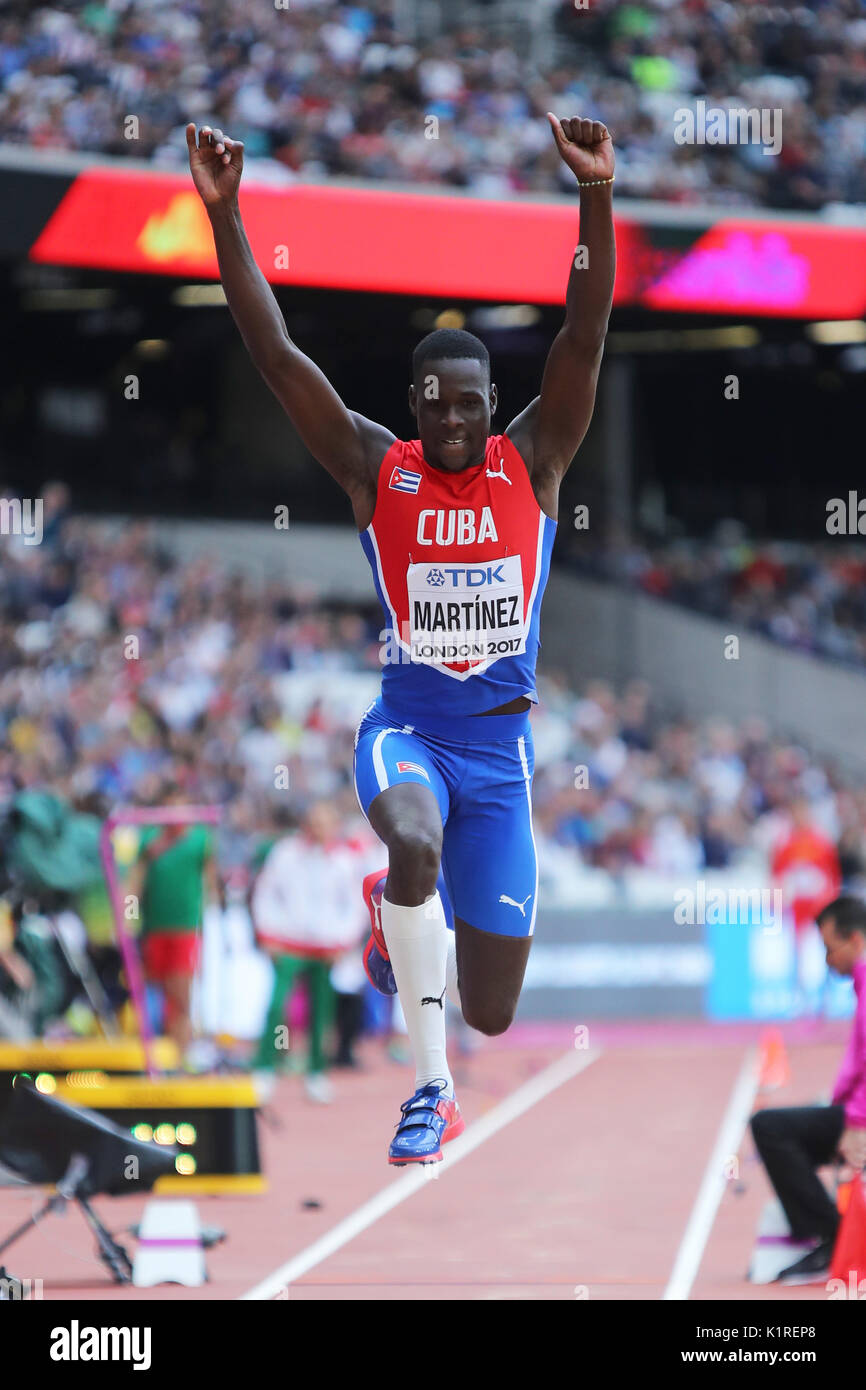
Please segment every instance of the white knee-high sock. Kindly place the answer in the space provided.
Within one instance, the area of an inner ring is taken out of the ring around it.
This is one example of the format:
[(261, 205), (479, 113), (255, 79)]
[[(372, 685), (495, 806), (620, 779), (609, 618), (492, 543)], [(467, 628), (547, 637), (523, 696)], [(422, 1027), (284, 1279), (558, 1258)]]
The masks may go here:
[(447, 994), (449, 1001), (460, 1010), (462, 1006), (459, 992), (458, 981), (456, 951), (456, 937), (454, 931), (448, 931), (448, 946), (446, 962), (446, 976)]
[(437, 892), (423, 904), (413, 907), (394, 905), (383, 896), (381, 907), (381, 923), (415, 1060), (416, 1088), (443, 1077), (453, 1094), (453, 1084), (446, 1056), (445, 1013), (446, 965), (449, 933), (446, 927), (441, 899)]

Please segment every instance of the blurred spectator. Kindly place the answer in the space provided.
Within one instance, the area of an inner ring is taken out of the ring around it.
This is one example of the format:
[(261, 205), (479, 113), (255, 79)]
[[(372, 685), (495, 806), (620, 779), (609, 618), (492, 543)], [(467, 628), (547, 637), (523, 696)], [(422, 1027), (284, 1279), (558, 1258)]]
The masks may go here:
[(360, 895), (360, 848), (341, 836), (339, 817), (330, 801), (315, 801), (304, 814), (299, 833), (280, 839), (268, 853), (254, 887), (251, 908), (258, 943), (270, 954), (275, 969), (272, 996), (253, 1069), (261, 1073), (273, 1073), (287, 1060), (290, 1039), (284, 1016), (296, 982), (303, 977), (307, 987), (309, 1047), (305, 1085), (309, 1099), (322, 1103), (332, 1099), (325, 1039), (333, 1020), (334, 992), (330, 978), (332, 966), (341, 955), (358, 944), (365, 910)]
[(27, 997), (32, 992), (36, 977), (26, 958), (18, 949), (16, 926), (11, 906), (6, 898), (0, 896), (0, 1036), (22, 1040), (29, 1036), (30, 1020), (28, 1016)]
[(841, 875), (837, 850), (832, 840), (814, 822), (812, 809), (806, 797), (796, 796), (790, 804), (790, 823), (772, 855), (771, 868), (776, 885), (782, 888), (786, 907), (792, 914), (795, 927), (798, 933), (813, 925), (817, 914), (829, 900), (837, 896), (841, 886)]
[[(213, 854), (212, 830), (202, 825), (159, 825), (145, 828), (140, 837), (139, 859), (130, 881), (130, 891), (139, 897), (141, 929), (140, 943), (146, 980), (160, 990), (165, 1000), (165, 1026), (167, 1034), (176, 1042), (183, 1064), (191, 1060), (192, 1025), (191, 1018), (191, 986), (200, 960), (205, 884), (211, 897), (218, 895)], [(159, 805), (180, 806), (187, 800), (183, 788), (170, 783), (161, 788)]]
[(826, 986), (823, 951), (813, 929), (818, 914), (840, 891), (842, 880), (838, 853), (833, 840), (816, 822), (815, 810), (803, 795), (794, 794), (788, 809), (788, 821), (772, 854), (771, 867), (774, 886), (781, 889), (783, 909), (793, 922), (795, 929), (801, 1009), (814, 1015), (820, 1007), (820, 993)]

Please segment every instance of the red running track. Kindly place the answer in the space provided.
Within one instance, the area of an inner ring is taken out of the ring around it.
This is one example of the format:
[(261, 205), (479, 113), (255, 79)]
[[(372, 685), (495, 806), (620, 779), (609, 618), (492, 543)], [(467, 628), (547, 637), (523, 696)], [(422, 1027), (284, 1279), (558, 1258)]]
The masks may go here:
[[(503, 1039), (484, 1040), (475, 1055), (456, 1059), (454, 1075), (467, 1123), (466, 1134), (448, 1146), (436, 1180), (388, 1166), (384, 1157), (401, 1102), (412, 1088), (410, 1071), (387, 1060), (376, 1042), (363, 1045), (363, 1072), (334, 1072), (337, 1100), (329, 1107), (307, 1102), (298, 1078), (283, 1079), (262, 1118), (260, 1132), (270, 1191), (262, 1196), (196, 1198), (202, 1221), (227, 1229), (228, 1241), (208, 1253), (209, 1283), (199, 1290), (169, 1285), (146, 1290), (114, 1286), (94, 1255), (91, 1234), (75, 1213), (30, 1232), (5, 1258), (16, 1276), (42, 1280), (44, 1299), (232, 1299), (248, 1295), (286, 1299), (485, 1300), (661, 1299), (668, 1287), (722, 1123), (757, 1038), (758, 1028), (693, 1024), (617, 1025), (589, 1024), (591, 1050), (576, 1053), (572, 1028), (519, 1026)], [(824, 1286), (789, 1289), (751, 1286), (745, 1276), (760, 1210), (770, 1191), (748, 1135), (740, 1133), (731, 1154), (739, 1157), (741, 1184), (727, 1183), (710, 1228), (696, 1237), (700, 1253), (687, 1292), (692, 1299), (826, 1299)], [(800, 1104), (827, 1098), (848, 1026), (785, 1027), (792, 1084), (754, 1104)], [(324, 1258), (280, 1270), (359, 1210), (359, 1232)], [(0, 1232), (20, 1222), (43, 1194), (33, 1189), (0, 1188)], [(117, 1232), (139, 1220), (144, 1198), (96, 1200), (108, 1228)], [(530, 1082), (540, 1091), (558, 1077), (568, 1077), (511, 1118), (501, 1109)], [(406, 1193), (410, 1194), (379, 1216), (364, 1218), (365, 1205), (384, 1189)], [(479, 1135), (502, 1124), (473, 1149)]]

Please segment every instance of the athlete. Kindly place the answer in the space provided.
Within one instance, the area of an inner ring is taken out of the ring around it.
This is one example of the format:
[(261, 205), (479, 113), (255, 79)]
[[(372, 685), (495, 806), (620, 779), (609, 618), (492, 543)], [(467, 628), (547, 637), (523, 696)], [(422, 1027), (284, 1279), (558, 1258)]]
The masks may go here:
[(210, 126), (186, 128), (192, 178), (209, 214), (227, 303), (255, 365), (285, 409), (306, 447), (347, 492), (386, 618), (387, 647), (381, 695), (363, 716), (355, 739), (355, 783), (361, 809), (388, 851), (388, 872), (369, 875), (363, 886), (374, 930), (364, 958), (369, 974), (383, 993), (399, 993), (416, 1064), (415, 1092), (403, 1105), (388, 1157), (392, 1165), (438, 1162), (442, 1145), (464, 1129), (446, 1056), (445, 997), (458, 1004), (467, 1023), (489, 1036), (503, 1033), (512, 1021), (523, 980), (536, 917), (537, 869), (531, 819), (532, 739), (528, 711), (537, 698), (535, 680), (540, 608), (556, 526), (559, 487), (590, 424), (612, 300), (615, 266), (612, 196), (614, 153), (609, 132), (597, 121), (548, 115), (556, 148), (580, 187), (580, 245), (567, 282), (565, 320), (547, 358), (539, 395), (498, 435), (489, 434), (498, 399), (487, 350), (476, 336), (456, 329), (433, 332), (415, 347), (408, 403), (419, 437), (407, 442), (346, 406), (320, 370), (290, 339), (278, 305), (250, 250), (237, 204), (244, 145)]

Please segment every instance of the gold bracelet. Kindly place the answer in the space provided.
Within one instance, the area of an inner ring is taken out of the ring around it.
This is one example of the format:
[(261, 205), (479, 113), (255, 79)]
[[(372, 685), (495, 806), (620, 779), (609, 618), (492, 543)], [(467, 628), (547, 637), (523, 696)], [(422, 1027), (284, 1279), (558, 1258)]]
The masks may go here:
[(578, 187), (583, 188), (610, 184), (615, 181), (615, 175), (607, 179), (593, 181), (583, 182), (578, 181)]

